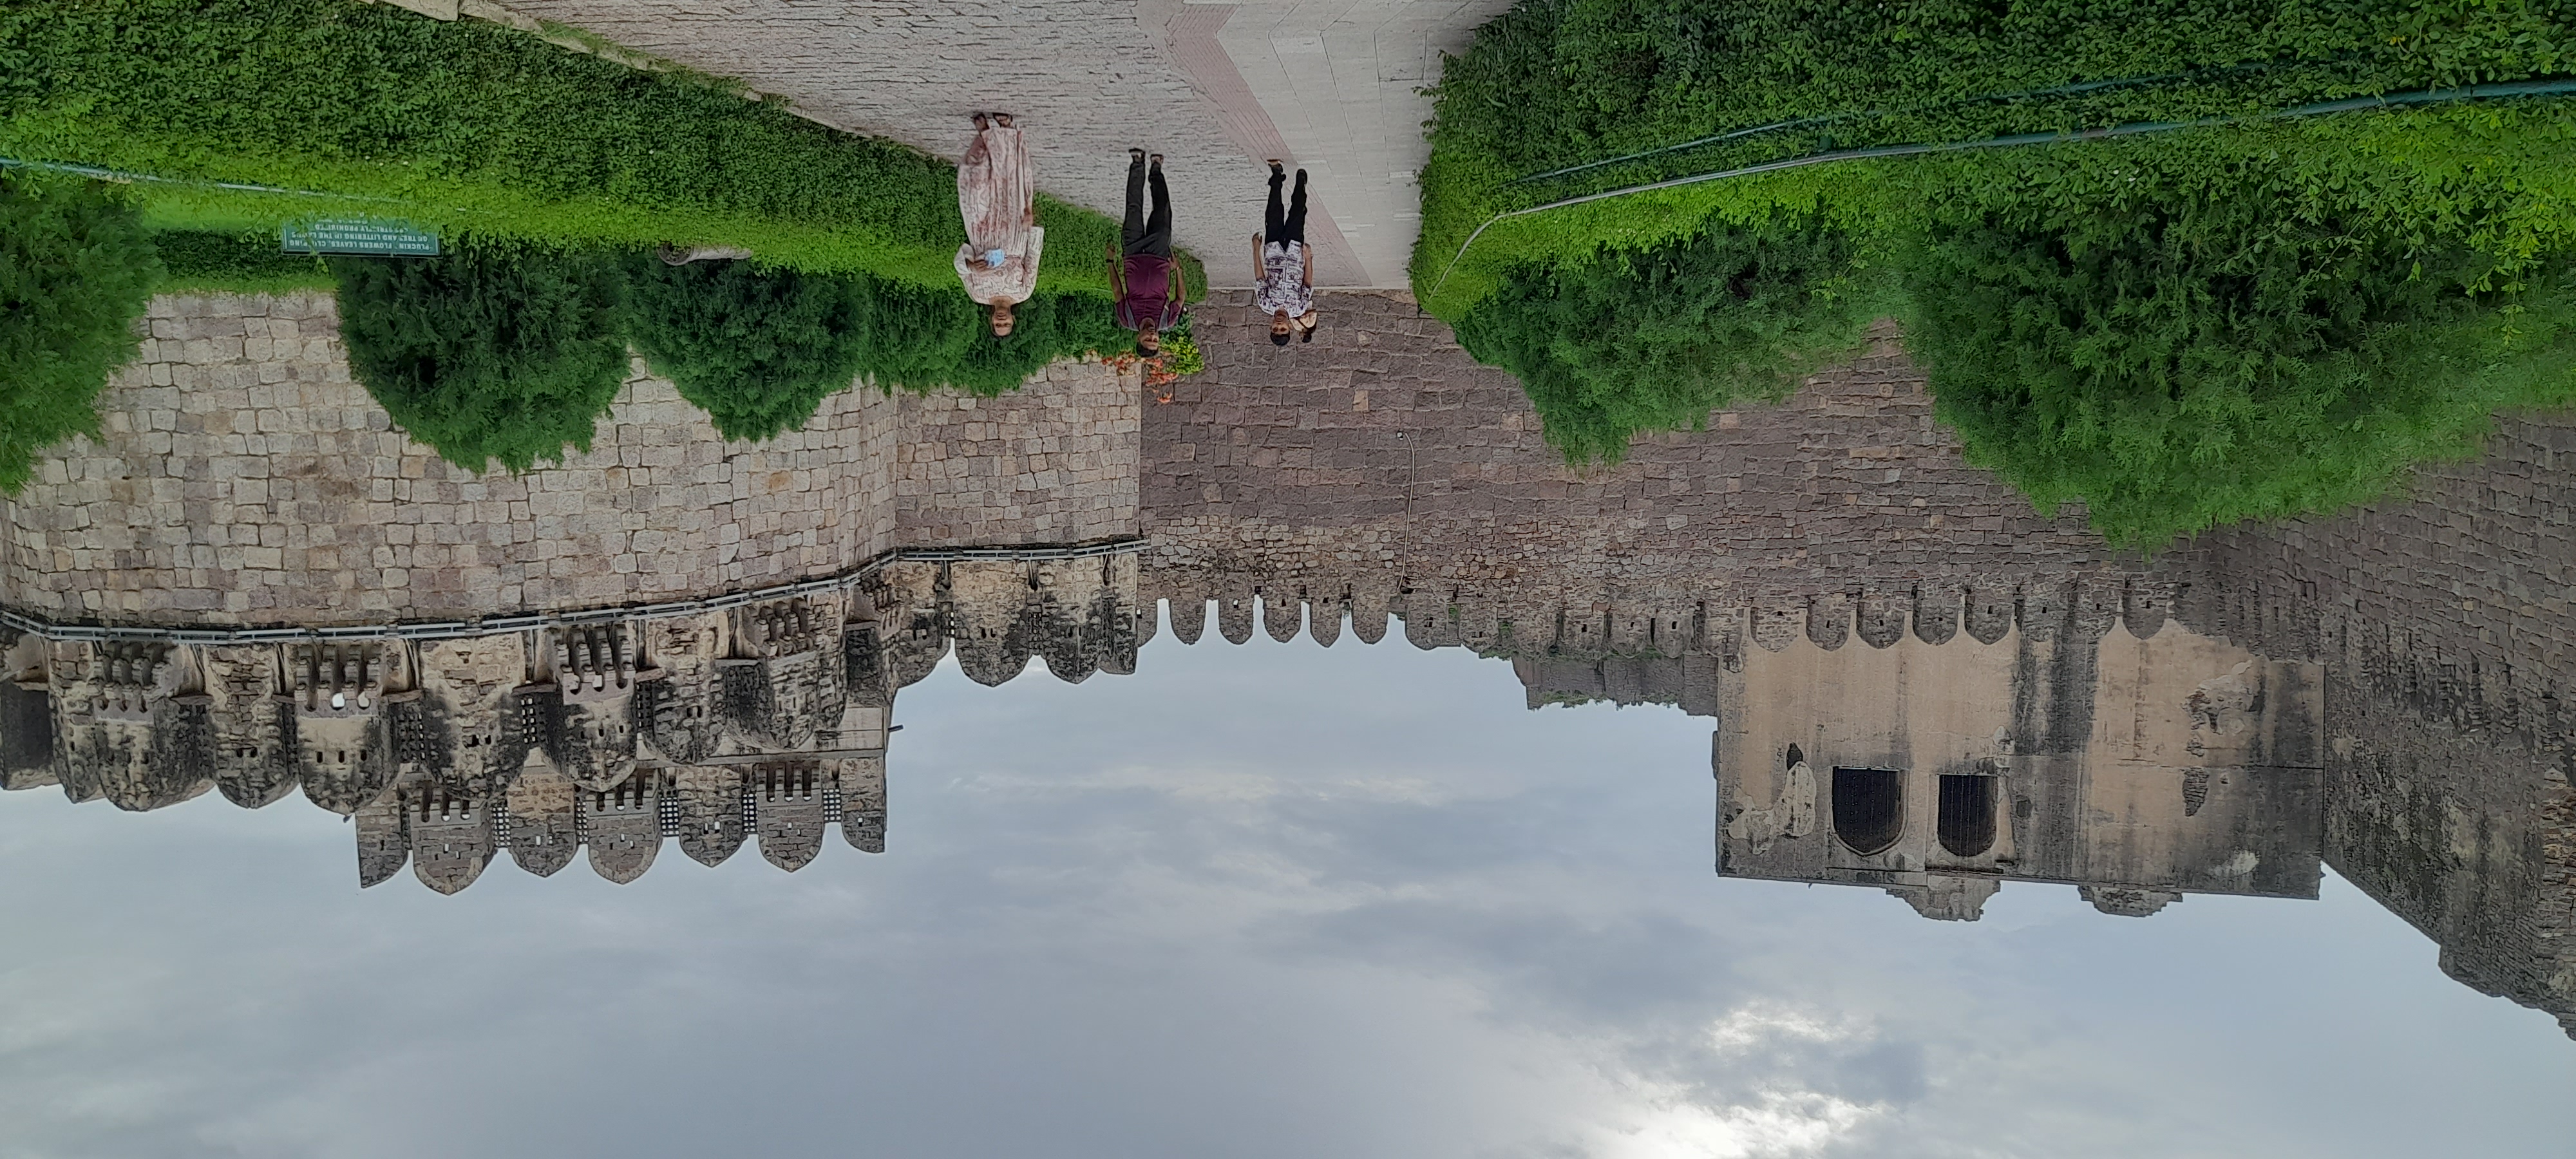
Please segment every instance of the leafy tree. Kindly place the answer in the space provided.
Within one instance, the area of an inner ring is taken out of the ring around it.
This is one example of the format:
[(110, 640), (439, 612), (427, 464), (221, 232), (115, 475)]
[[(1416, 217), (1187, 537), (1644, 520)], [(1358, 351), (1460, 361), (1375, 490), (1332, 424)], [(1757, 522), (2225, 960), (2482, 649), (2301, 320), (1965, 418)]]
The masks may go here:
[(132, 324), (143, 312), (162, 269), (134, 206), (99, 185), (84, 181), (0, 177), (0, 490), (16, 493), (30, 477), (37, 453), (68, 436), (98, 432), (92, 402), (114, 370), (134, 356), (140, 342)]
[(673, 381), (683, 396), (707, 412), (719, 433), (732, 440), (763, 440), (804, 425), (827, 396), (851, 385), (872, 354), (866, 278), (757, 269), (749, 262), (702, 262), (673, 267), (647, 254), (630, 259), (630, 337), (649, 363)]
[(1636, 252), (1598, 251), (1590, 260), (1568, 266), (1528, 266), (1458, 323), (1458, 338), (1471, 355), (1517, 374), (1541, 416), (1548, 441), (1573, 462), (1622, 459), (1635, 432), (1700, 427), (1713, 409), (1746, 400), (1777, 400), (1792, 392), (1801, 377), (1857, 349), (1883, 298), (1853, 274), (1852, 246), (1845, 235), (1810, 218), (1782, 216), (1754, 228), (1718, 228), (1682, 244)]
[(615, 256), (491, 248), (470, 243), (442, 257), (425, 259), (339, 258), (330, 263), (340, 285), (342, 328), (354, 374), (402, 428), (453, 464), (481, 472), (494, 460), (513, 472), (527, 471), (540, 460), (561, 462), (567, 448), (588, 451), (596, 419), (607, 411), (624, 377), (628, 354), (619, 324), (622, 272)]
[(2422, 222), (2400, 226), (2386, 192), (2337, 181), (2312, 184), (2256, 158), (2198, 165), (2170, 151), (2077, 161), (2035, 172), (2024, 182), (1968, 192), (1941, 208), (1906, 273), (1916, 312), (1907, 343), (1926, 366), (1942, 417), (1959, 429), (1973, 460), (1997, 470), (2044, 507), (2080, 500), (2111, 540), (2150, 546), (2224, 522), (2326, 512), (2384, 494), (2412, 461), (2472, 455), (2494, 409), (2576, 398), (2576, 263), (2558, 260), (2516, 273)]

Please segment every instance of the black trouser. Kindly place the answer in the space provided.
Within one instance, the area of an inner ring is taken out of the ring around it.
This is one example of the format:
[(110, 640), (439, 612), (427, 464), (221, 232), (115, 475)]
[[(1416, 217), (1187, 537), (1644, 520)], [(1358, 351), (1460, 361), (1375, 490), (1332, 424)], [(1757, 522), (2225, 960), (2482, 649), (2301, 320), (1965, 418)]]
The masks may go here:
[[(1132, 161), (1128, 174), (1124, 221), (1122, 225), (1122, 256), (1148, 255), (1169, 258), (1172, 251), (1172, 219), (1168, 189), (1160, 165), (1153, 166), (1149, 174), (1145, 160), (1139, 158)], [(1149, 218), (1144, 211), (1144, 194), (1149, 175), (1152, 193), (1152, 210)]]
[(1268, 244), (1302, 243), (1307, 209), (1306, 197), (1307, 173), (1301, 169), (1297, 172), (1293, 196), (1283, 216), (1281, 192), (1285, 177), (1284, 173), (1274, 171), (1269, 180), (1269, 195), (1265, 219), (1264, 242)]

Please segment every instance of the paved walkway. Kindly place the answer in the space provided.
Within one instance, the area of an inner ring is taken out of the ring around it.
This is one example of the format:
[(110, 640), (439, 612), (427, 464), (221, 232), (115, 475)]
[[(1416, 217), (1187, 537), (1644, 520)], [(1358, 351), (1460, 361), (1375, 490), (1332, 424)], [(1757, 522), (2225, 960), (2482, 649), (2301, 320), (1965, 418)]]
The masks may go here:
[[(1431, 100), (1418, 91), (1438, 81), (1442, 52), (1464, 52), (1475, 28), (1510, 7), (1510, 0), (1252, 0), (1246, 3), (1191, 0), (1171, 26), (1176, 52), (1202, 91), (1229, 113), (1242, 106), (1264, 114), (1284, 146), (1279, 155), (1296, 157), (1332, 195), (1335, 223), (1362, 275), (1344, 285), (1396, 288), (1406, 285), (1405, 271), (1419, 227), (1417, 174), (1427, 156), (1422, 124), (1432, 116)], [(1230, 65), (1252, 98), (1229, 97), (1221, 72)], [(1199, 36), (1211, 37), (1226, 57), (1221, 64), (1193, 50)]]
[(1475, 25), (1507, 6), (1507, 0), (1261, 0), (1235, 5), (1136, 0), (509, 0), (516, 12), (581, 28), (626, 46), (782, 95), (818, 121), (893, 138), (953, 159), (964, 149), (974, 109), (1012, 110), (1029, 131), (1041, 189), (1114, 215), (1122, 209), (1125, 149), (1132, 144), (1166, 153), (1179, 241), (1203, 257), (1217, 286), (1250, 284), (1249, 242), (1260, 221), (1265, 156), (1282, 156), (1309, 169), (1316, 180), (1308, 233), (1319, 247), (1319, 285), (1399, 288), (1418, 225), (1412, 179), (1426, 152), (1420, 130), (1430, 105), (1413, 90), (1436, 78), (1439, 50), (1461, 47)]

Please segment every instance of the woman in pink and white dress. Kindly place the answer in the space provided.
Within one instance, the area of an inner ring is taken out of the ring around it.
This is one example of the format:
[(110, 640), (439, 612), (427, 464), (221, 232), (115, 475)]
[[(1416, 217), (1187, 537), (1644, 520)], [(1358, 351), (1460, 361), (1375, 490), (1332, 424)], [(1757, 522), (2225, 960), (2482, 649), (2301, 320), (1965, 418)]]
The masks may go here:
[(1022, 136), (1009, 115), (976, 113), (973, 119), (977, 132), (960, 162), (958, 173), (959, 204), (968, 240), (955, 255), (954, 266), (972, 301), (991, 306), (991, 328), (996, 338), (1010, 334), (1014, 323), (1012, 307), (1032, 297), (1042, 254), (1044, 230), (1035, 223), (1033, 172)]

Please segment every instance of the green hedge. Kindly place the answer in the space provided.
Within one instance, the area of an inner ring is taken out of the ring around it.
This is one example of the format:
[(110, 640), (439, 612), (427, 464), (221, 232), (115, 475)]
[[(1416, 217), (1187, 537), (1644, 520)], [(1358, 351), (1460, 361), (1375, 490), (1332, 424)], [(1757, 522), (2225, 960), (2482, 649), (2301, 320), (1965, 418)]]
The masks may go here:
[(2028, 174), (2023, 188), (1964, 191), (1944, 205), (1905, 273), (1914, 309), (1907, 342), (1926, 368), (1941, 416), (1960, 431), (1972, 460), (1993, 468), (2043, 506), (2082, 500), (2096, 526), (2116, 542), (2154, 545), (2219, 523), (2332, 510), (2384, 494), (2412, 462), (2473, 455), (2496, 409), (2576, 402), (2576, 260), (2562, 257), (2510, 272), (2457, 236), (2428, 231), (2365, 180), (2311, 189), (2265, 159), (2132, 150), (2133, 155), (2095, 154)]
[[(265, 228), (319, 215), (389, 212), (449, 231), (562, 247), (648, 248), (662, 242), (748, 246), (766, 263), (819, 272), (862, 271), (930, 287), (954, 284), (949, 257), (963, 240), (951, 165), (898, 144), (831, 131), (717, 81), (677, 71), (643, 72), (480, 20), (444, 22), (357, 0), (0, 0), (0, 156), (94, 165), (179, 178), (256, 184), (333, 194), (321, 199), (162, 183), (140, 187), (156, 224), (222, 230)], [(1041, 289), (1107, 295), (1105, 268), (1089, 258), (1117, 236), (1108, 217), (1042, 198), (1038, 212), (1061, 259), (1042, 270)]]
[(827, 398), (863, 375), (883, 389), (960, 389), (987, 396), (1011, 390), (1056, 359), (1132, 349), (1132, 336), (1116, 326), (1104, 304), (1090, 297), (1044, 293), (1017, 307), (1014, 333), (998, 340), (989, 333), (988, 313), (957, 292), (932, 292), (868, 275), (814, 275), (760, 270), (746, 262), (702, 262), (671, 268), (648, 254), (630, 258), (629, 335), (638, 350), (692, 402), (708, 411), (718, 431), (731, 440), (760, 440), (803, 426)]
[[(1802, 0), (1526, 0), (1479, 30), (1467, 55), (1449, 59), (1435, 93), (1433, 154), (1422, 173), (1424, 223), (1412, 270), (1416, 292), (1435, 314), (1456, 318), (1523, 264), (1581, 260), (1598, 248), (1635, 249), (1693, 236), (1712, 211), (1736, 220), (1761, 219), (1775, 205), (1826, 209), (1865, 235), (1907, 231), (1904, 190), (1860, 191), (1887, 167), (1847, 166), (1647, 196), (1512, 221), (1490, 230), (1452, 271), (1451, 256), (1491, 214), (1600, 190), (1833, 149), (2236, 116), (2367, 94), (2576, 73), (2576, 7), (2559, 0), (2478, 4), (2375, 0), (2131, 0), (2111, 7), (2085, 0), (1904, 0), (1871, 7)], [(1781, 124), (1710, 144), (1545, 181), (1513, 182), (1552, 169)]]
[(1469, 353), (1518, 375), (1545, 420), (1546, 439), (1570, 460), (1621, 460), (1635, 431), (1699, 428), (1710, 410), (1743, 401), (1784, 399), (1803, 376), (1852, 354), (1863, 344), (1866, 327), (1891, 301), (1881, 286), (1855, 271), (1850, 237), (1813, 217), (1783, 217), (1751, 227), (1713, 230), (1687, 243), (1643, 251), (1607, 251), (1560, 268), (1527, 270), (1459, 319), (1456, 336)]
[(326, 262), (316, 256), (283, 254), (276, 232), (161, 231), (151, 238), (168, 274), (159, 289), (164, 292), (282, 293), (290, 291), (334, 288), (336, 283)]
[(936, 292), (879, 280), (870, 286), (875, 338), (867, 371), (881, 387), (900, 387), (919, 392), (949, 387), (989, 396), (1019, 388), (1026, 379), (1057, 359), (1089, 353), (1115, 354), (1133, 351), (1133, 334), (1118, 327), (1105, 304), (1086, 297), (1044, 294), (1014, 308), (1014, 331), (1005, 339), (991, 336), (987, 311), (956, 291)]
[(596, 419), (606, 413), (623, 381), (628, 359), (620, 323), (624, 274), (613, 256), (467, 246), (437, 258), (388, 259), (336, 258), (330, 264), (338, 280), (342, 330), (353, 374), (406, 433), (456, 465), (481, 472), (494, 460), (515, 473), (589, 449)]
[[(1969, 452), (2047, 504), (2081, 498), (2113, 539), (2151, 545), (2222, 521), (2324, 510), (2383, 492), (2412, 461), (2468, 452), (2494, 409), (2576, 398), (2563, 285), (2576, 234), (2576, 102), (2531, 99), (2233, 121), (2108, 140), (1838, 162), (1616, 198), (1501, 221), (1452, 267), (1456, 247), (1492, 213), (1650, 179), (1851, 146), (2232, 116), (2353, 94), (2576, 72), (2576, 5), (2236, 4), (1931, 3), (1858, 10), (1774, 0), (1531, 0), (1485, 30), (1442, 77), (1416, 290), (1479, 356), (1521, 372), (1553, 440), (1571, 459), (1616, 458), (1633, 432), (1696, 425), (1710, 407), (1764, 395), (1847, 332), (1855, 305), (1896, 314)], [(1714, 294), (1710, 254), (1797, 250), (1809, 230), (1825, 255), (1782, 282), (1832, 291)], [(1795, 125), (1535, 181), (1512, 177), (1785, 120)]]
[(995, 340), (984, 311), (956, 291), (934, 292), (863, 274), (810, 274), (717, 260), (670, 267), (651, 254), (596, 251), (569, 254), (469, 239), (461, 250), (440, 258), (334, 258), (343, 328), (355, 375), (404, 431), (451, 462), (480, 472), (495, 463), (514, 472), (588, 448), (595, 420), (607, 411), (625, 376), (629, 343), (732, 441), (764, 440), (805, 425), (830, 395), (867, 381), (884, 391), (956, 389), (989, 395), (1011, 390), (1056, 359), (1128, 349), (1133, 343), (1097, 298), (1043, 293), (1020, 307), (1014, 335)]
[(707, 412), (720, 435), (732, 440), (762, 440), (802, 425), (831, 393), (850, 387), (868, 356), (869, 326), (858, 278), (755, 270), (749, 262), (710, 261), (670, 267), (651, 254), (630, 257), (629, 338), (651, 365), (674, 382), (683, 397)]
[(113, 370), (134, 357), (140, 341), (133, 325), (146, 307), (160, 269), (136, 208), (115, 191), (91, 182), (0, 175), (0, 491), (16, 492), (31, 476), (36, 456), (47, 447), (75, 434), (95, 434), (99, 426), (91, 403)]

